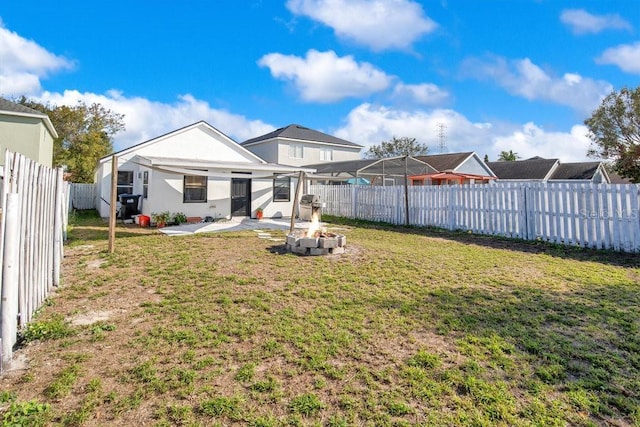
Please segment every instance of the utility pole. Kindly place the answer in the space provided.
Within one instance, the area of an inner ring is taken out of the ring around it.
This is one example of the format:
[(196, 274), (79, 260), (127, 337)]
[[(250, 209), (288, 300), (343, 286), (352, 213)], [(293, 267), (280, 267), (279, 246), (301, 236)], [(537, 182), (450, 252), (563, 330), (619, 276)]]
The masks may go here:
[(444, 123), (440, 122), (437, 125), (438, 131), (437, 135), (439, 140), (439, 149), (441, 154), (445, 152), (446, 150), (446, 126)]

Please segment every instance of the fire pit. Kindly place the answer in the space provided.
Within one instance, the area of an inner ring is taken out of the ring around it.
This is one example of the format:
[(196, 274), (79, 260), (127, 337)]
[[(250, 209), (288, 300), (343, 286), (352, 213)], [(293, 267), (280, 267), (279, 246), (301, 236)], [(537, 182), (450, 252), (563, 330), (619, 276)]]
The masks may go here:
[(292, 233), (288, 234), (286, 240), (286, 249), (291, 252), (302, 255), (309, 255), (313, 256), (335, 254), (341, 254), (345, 252), (346, 238), (344, 235), (320, 231), (316, 231), (310, 235), (305, 230), (297, 230)]
[(335, 254), (341, 254), (345, 252), (346, 240), (346, 236), (339, 234), (331, 233), (320, 227), (318, 215), (314, 213), (311, 223), (308, 230), (297, 230), (287, 235), (286, 242), (286, 247), (287, 251), (302, 255), (308, 255), (313, 256)]

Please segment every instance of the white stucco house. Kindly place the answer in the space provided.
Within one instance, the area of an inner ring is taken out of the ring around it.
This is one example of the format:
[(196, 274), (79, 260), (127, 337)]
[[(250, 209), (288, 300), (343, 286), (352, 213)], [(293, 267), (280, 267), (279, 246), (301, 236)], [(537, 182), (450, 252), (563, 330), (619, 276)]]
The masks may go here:
[(4, 165), (4, 153), (6, 149), (20, 153), (33, 160), (51, 168), (53, 159), (53, 142), (58, 135), (47, 115), (31, 108), (0, 98), (0, 165)]
[[(262, 208), (264, 217), (291, 216), (297, 174), (302, 168), (269, 163), (240, 145), (204, 121), (200, 121), (102, 158), (99, 162), (95, 176), (98, 192), (98, 211), (102, 217), (109, 217), (110, 210), (112, 155), (118, 159), (117, 193), (139, 195), (139, 210), (146, 215), (167, 211), (171, 213), (183, 213), (187, 216), (218, 219), (236, 216), (255, 216), (256, 209)], [(304, 171), (313, 172), (312, 168)]]
[(293, 166), (302, 166), (321, 163), (340, 162), (360, 159), (361, 145), (324, 133), (295, 124), (291, 124), (264, 135), (253, 138), (241, 143), (241, 145), (268, 162)]

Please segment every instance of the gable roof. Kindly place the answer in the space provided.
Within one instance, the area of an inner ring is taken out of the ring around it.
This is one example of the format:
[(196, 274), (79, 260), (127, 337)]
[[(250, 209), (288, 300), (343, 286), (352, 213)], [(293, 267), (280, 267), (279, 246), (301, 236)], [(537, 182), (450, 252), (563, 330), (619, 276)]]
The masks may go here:
[(595, 161), (593, 162), (587, 162), (569, 163), (559, 164), (549, 179), (554, 180), (591, 180), (601, 166), (601, 162)]
[(262, 143), (277, 138), (303, 141), (316, 142), (333, 145), (341, 146), (345, 146), (357, 148), (362, 148), (362, 146), (349, 141), (308, 128), (296, 124), (292, 124), (285, 127), (279, 128), (272, 132), (242, 142), (241, 145), (246, 146)]
[(532, 158), (532, 159), (513, 161), (504, 161), (492, 162), (486, 163), (489, 167), (499, 179), (526, 180), (542, 180), (547, 179), (550, 173), (558, 163), (559, 159), (554, 159)]
[(429, 164), (439, 171), (453, 171), (471, 156), (475, 153), (472, 152), (463, 152), (459, 153), (453, 153), (430, 155), (420, 156), (416, 156), (416, 158)]
[(0, 98), (0, 114), (28, 117), (33, 117), (42, 119), (45, 125), (53, 137), (57, 139), (58, 135), (48, 115), (36, 110), (17, 103), (12, 102), (3, 98)]
[(632, 179), (623, 177), (613, 170), (612, 172), (608, 172), (611, 184), (633, 184)]
[(224, 142), (230, 145), (244, 154), (256, 160), (260, 163), (267, 163), (266, 161), (240, 145), (232, 139), (209, 124), (205, 121), (199, 121), (197, 122), (161, 135), (116, 152), (110, 154), (100, 159), (99, 163), (109, 162), (113, 155), (120, 156), (130, 154), (144, 147), (154, 144), (172, 136), (198, 127), (203, 127), (208, 130), (221, 137)]

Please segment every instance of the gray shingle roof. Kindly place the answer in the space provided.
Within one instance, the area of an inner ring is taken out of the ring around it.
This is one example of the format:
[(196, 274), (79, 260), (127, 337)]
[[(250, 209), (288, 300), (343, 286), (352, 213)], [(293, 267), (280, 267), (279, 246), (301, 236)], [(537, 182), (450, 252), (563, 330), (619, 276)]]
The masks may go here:
[(342, 139), (311, 129), (296, 124), (292, 124), (288, 126), (280, 128), (272, 132), (242, 142), (241, 145), (249, 145), (276, 138), (284, 138), (323, 143), (361, 148), (361, 145)]
[(418, 156), (414, 157), (420, 160), (429, 164), (439, 171), (446, 171), (453, 170), (456, 168), (470, 156), (474, 153), (472, 152), (463, 152), (459, 153), (452, 153), (432, 155)]
[(488, 166), (499, 179), (505, 179), (524, 180), (528, 179), (533, 180), (541, 180), (545, 178), (559, 159), (551, 159), (533, 158), (526, 160), (491, 162), (487, 163)]
[(598, 169), (600, 162), (596, 161), (592, 162), (588, 162), (568, 163), (560, 164), (549, 179), (554, 180), (568, 180), (572, 179), (581, 180), (591, 180)]
[(47, 117), (47, 115), (41, 112), (31, 108), (10, 101), (0, 97), (0, 111), (3, 111), (13, 113), (19, 113), (26, 114), (35, 115), (43, 117)]
[(608, 172), (611, 184), (632, 184), (632, 180), (628, 178), (625, 178), (620, 175), (616, 172)]

